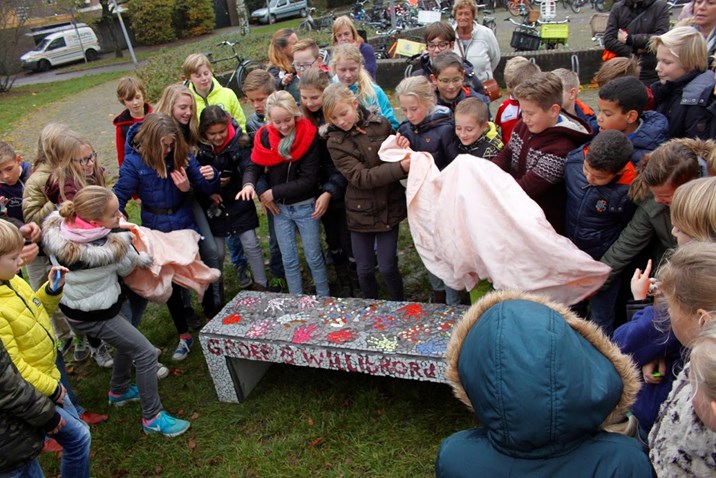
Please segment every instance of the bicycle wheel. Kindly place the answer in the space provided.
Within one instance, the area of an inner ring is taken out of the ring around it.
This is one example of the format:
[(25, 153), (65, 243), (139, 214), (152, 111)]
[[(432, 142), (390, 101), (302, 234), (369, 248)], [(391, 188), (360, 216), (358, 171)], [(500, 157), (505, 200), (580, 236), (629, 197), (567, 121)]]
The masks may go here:
[(493, 33), (496, 33), (496, 25), (497, 25), (494, 17), (484, 17), (482, 22), (483, 26), (487, 26), (486, 27), (491, 29)]
[(298, 29), (298, 31), (303, 33), (307, 33), (312, 31), (312, 27), (310, 22), (308, 20), (304, 20), (299, 24)]
[(584, 1), (582, 0), (572, 0), (570, 3), (570, 7), (573, 12), (576, 13), (580, 13), (581, 11), (582, 6), (584, 5)]
[(605, 10), (605, 1), (603, 0), (596, 0), (594, 3), (595, 9), (599, 12), (604, 12)]
[(236, 80), (238, 91), (243, 91), (243, 84), (245, 81), (247, 75), (252, 71), (258, 69), (265, 69), (265, 65), (259, 61), (253, 60), (244, 60), (239, 66), (236, 71)]
[(520, 7), (523, 1), (519, 0), (508, 0), (507, 3), (507, 8), (509, 12), (512, 16), (519, 16), (521, 12), (521, 8)]
[(408, 78), (412, 76), (413, 68), (413, 67), (412, 63), (408, 63), (404, 71), (404, 78)]

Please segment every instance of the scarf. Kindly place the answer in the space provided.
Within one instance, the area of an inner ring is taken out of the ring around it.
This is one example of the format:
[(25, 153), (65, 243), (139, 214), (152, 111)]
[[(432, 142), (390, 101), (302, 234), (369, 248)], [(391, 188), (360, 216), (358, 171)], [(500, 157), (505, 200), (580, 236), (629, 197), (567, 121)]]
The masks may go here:
[(61, 223), (60, 228), (60, 232), (63, 238), (76, 243), (89, 243), (107, 236), (111, 231), (111, 229), (101, 226), (95, 226), (77, 216), (72, 224), (65, 219)]
[(218, 148), (212, 145), (212, 149), (214, 154), (219, 154), (223, 152), (236, 135), (236, 130), (233, 125), (231, 121), (229, 121), (228, 128), (228, 132), (227, 136), (222, 144)]
[[(302, 158), (310, 148), (316, 135), (317, 129), (310, 121), (305, 118), (300, 118), (296, 120), (295, 139), (291, 147), (290, 152), (291, 158), (289, 159), (282, 156), (278, 153), (279, 143), (282, 137), (278, 130), (270, 124), (261, 127), (255, 136), (254, 141), (254, 146), (251, 156), (252, 162), (265, 167), (271, 167), (276, 166), (284, 162), (294, 162)], [(268, 133), (269, 148), (265, 147), (261, 140), (265, 129)]]

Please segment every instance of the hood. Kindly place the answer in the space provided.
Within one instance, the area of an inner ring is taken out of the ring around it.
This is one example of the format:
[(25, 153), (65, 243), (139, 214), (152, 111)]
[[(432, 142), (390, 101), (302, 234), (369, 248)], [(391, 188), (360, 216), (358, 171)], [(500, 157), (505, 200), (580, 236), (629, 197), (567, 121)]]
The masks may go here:
[(641, 123), (639, 127), (629, 138), (632, 143), (635, 150), (645, 150), (652, 151), (665, 142), (669, 140), (668, 119), (662, 114), (653, 110), (643, 111), (641, 117)]
[(542, 297), (517, 291), (503, 291), (489, 294), (473, 306), (455, 326), (447, 350), (448, 371), (447, 376), (456, 396), (475, 412), (477, 418), (487, 429), (490, 443), (503, 454), (520, 458), (544, 458), (568, 452), (588, 438), (602, 426), (619, 421), (634, 401), (640, 386), (637, 372), (630, 358), (619, 351), (595, 324), (579, 318), (566, 307)]
[[(137, 122), (131, 115), (128, 109), (125, 109), (118, 115), (113, 119), (113, 125), (118, 126), (132, 125)], [(153, 110), (150, 104), (145, 102), (144, 107), (144, 116), (153, 112)]]
[(446, 123), (451, 123), (453, 120), (452, 110), (446, 106), (440, 105), (436, 105), (424, 119), (419, 124), (415, 125), (406, 120), (402, 123), (409, 125), (407, 126), (417, 134), (421, 134), (432, 129), (441, 124)]
[(560, 114), (561, 121), (553, 127), (548, 128), (533, 136), (544, 138), (549, 138), (554, 136), (556, 140), (561, 140), (566, 137), (576, 144), (584, 144), (592, 140), (591, 127), (582, 119), (571, 115), (563, 111)]
[(342, 142), (343, 139), (347, 137), (362, 134), (358, 129), (365, 129), (369, 123), (381, 123), (381, 117), (377, 112), (377, 108), (373, 107), (367, 108), (359, 104), (358, 107), (360, 118), (356, 125), (359, 127), (357, 129), (355, 125), (350, 131), (345, 131), (329, 123), (322, 124), (318, 129), (318, 133), (321, 137), (326, 139), (330, 136), (333, 136), (333, 139)]

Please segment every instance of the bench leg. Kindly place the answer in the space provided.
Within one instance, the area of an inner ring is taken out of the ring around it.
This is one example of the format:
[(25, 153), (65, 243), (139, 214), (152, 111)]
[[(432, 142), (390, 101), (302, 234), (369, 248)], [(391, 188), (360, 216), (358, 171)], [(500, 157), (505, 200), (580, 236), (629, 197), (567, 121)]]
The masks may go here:
[(268, 362), (256, 361), (230, 357), (226, 357), (226, 364), (233, 383), (236, 394), (236, 398), (239, 403), (243, 402), (256, 385), (265, 374), (272, 363)]

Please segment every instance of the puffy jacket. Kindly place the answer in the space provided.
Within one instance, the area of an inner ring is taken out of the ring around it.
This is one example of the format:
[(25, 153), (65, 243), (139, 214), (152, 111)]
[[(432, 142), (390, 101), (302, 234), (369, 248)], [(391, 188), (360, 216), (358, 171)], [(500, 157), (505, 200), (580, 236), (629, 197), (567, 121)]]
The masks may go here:
[[(654, 53), (649, 50), (649, 43), (651, 38), (666, 33), (669, 29), (670, 16), (667, 4), (664, 0), (623, 0), (612, 5), (604, 35), (604, 48), (613, 52), (619, 56), (628, 57), (635, 54), (639, 60), (641, 67), (640, 79), (647, 85), (658, 79), (655, 70), (656, 64), (656, 58)], [(629, 34), (625, 44), (618, 41), (618, 33), (619, 29), (625, 29)]]
[(0, 338), (18, 370), (24, 379), (29, 382), (41, 393), (50, 397), (57, 391), (60, 378), (60, 373), (55, 364), (57, 350), (54, 332), (48, 314), (52, 314), (60, 301), (60, 295), (53, 295), (48, 292), (46, 283), (36, 292), (18, 275), (7, 281), (0, 281)]
[[(181, 192), (175, 185), (170, 176), (170, 172), (174, 169), (173, 158), (166, 157), (167, 178), (161, 178), (155, 170), (147, 166), (133, 143), (134, 137), (143, 123), (138, 123), (130, 128), (127, 140), (127, 148), (124, 162), (119, 171), (119, 177), (114, 187), (114, 191), (118, 198), (120, 208), (123, 212), (127, 202), (135, 193), (142, 202), (141, 218), (143, 226), (165, 232), (182, 229), (191, 229), (198, 230), (192, 211), (191, 202), (189, 195)], [(210, 195), (219, 188), (219, 174), (215, 170), (215, 177), (208, 182), (199, 171), (200, 165), (190, 152), (186, 173), (193, 188), (200, 193)], [(166, 210), (167, 214), (161, 214), (150, 211), (149, 208)]]
[(493, 78), (493, 73), (498, 66), (501, 56), (498, 42), (492, 30), (474, 21), (471, 38), (464, 49), (458, 33), (453, 50), (459, 57), (465, 59), (470, 62), (474, 69), (475, 74), (482, 82)]
[(35, 168), (25, 184), (25, 188), (23, 194), (22, 209), (25, 222), (34, 222), (40, 226), (46, 217), (53, 211), (56, 210), (56, 205), (51, 202), (45, 194), (45, 186), (52, 172), (51, 166), (46, 163), (42, 163)]
[(458, 141), (458, 150), (460, 154), (468, 154), (490, 160), (496, 156), (503, 147), (503, 144), (500, 138), (500, 134), (497, 129), (496, 125), (492, 122), (488, 122), (488, 128), (476, 141), (469, 145), (465, 145)]
[(0, 473), (8, 472), (16, 469), (33, 459), (39, 454), (43, 447), (45, 434), (53, 429), (59, 424), (61, 417), (56, 411), (54, 403), (47, 397), (41, 394), (29, 383), (22, 378), (1, 342), (0, 344)]
[(22, 210), (22, 202), (25, 185), (31, 174), (31, 164), (22, 161), (21, 166), (21, 173), (17, 182), (12, 186), (4, 183), (0, 183), (0, 196), (4, 196), (9, 201), (6, 205), (8, 216), (21, 221), (24, 222)]
[(643, 156), (648, 153), (654, 150), (669, 139), (669, 121), (664, 115), (656, 111), (643, 111), (640, 117), (640, 124), (637, 131), (627, 136), (634, 148), (634, 152), (631, 159), (635, 166), (638, 166)]
[(455, 134), (455, 127), (452, 112), (448, 107), (437, 105), (430, 112), (419, 124), (413, 125), (407, 120), (401, 123), (397, 132), (409, 139), (411, 149), (415, 151), (426, 152), (432, 155), (436, 166), (442, 171), (458, 154), (458, 145), (459, 141)]
[(472, 410), (482, 427), (457, 432), (443, 441), (437, 457), (436, 476), (440, 478), (473, 477), (651, 477), (653, 472), (647, 457), (636, 440), (622, 435), (603, 431), (602, 426), (618, 422), (628, 410), (639, 390), (638, 373), (628, 356), (621, 354), (597, 326), (578, 317), (565, 306), (517, 291), (491, 293), (474, 305), (454, 327), (447, 349), (447, 376), (456, 396)]
[(709, 70), (705, 72), (692, 72), (673, 82), (668, 81), (664, 84), (657, 82), (653, 83), (651, 87), (655, 98), (656, 110), (668, 118), (670, 139), (683, 137), (709, 139), (710, 130), (711, 114), (708, 109), (712, 101), (713, 93), (716, 82), (713, 71)]
[(636, 174), (633, 164), (629, 163), (629, 169), (623, 174), (614, 178), (611, 183), (604, 186), (591, 186), (583, 173), (586, 147), (580, 147), (570, 153), (565, 163), (565, 184), (567, 193), (566, 224), (567, 237), (579, 248), (598, 260), (619, 236), (634, 214), (636, 206), (628, 197), (629, 187)]
[(382, 162), (377, 155), (383, 141), (392, 133), (392, 128), (385, 118), (360, 108), (360, 122), (349, 131), (344, 131), (331, 125), (327, 129), (327, 146), (335, 166), (348, 181), (345, 198), (347, 224), (350, 231), (361, 232), (385, 232), (391, 230), (407, 217), (405, 190), (399, 181), (407, 177), (399, 162), (393, 163)]
[(196, 114), (198, 119), (206, 106), (215, 105), (219, 105), (235, 119), (240, 125), (244, 129), (246, 125), (246, 118), (240, 103), (234, 91), (229, 88), (224, 87), (214, 78), (212, 78), (212, 87), (206, 98), (201, 96), (196, 90), (193, 84), (189, 83), (189, 88), (194, 94), (197, 106)]
[[(118, 161), (118, 165), (121, 167), (124, 159), (126, 138), (129, 130), (132, 125), (142, 122), (143, 118), (133, 118), (127, 108), (113, 119), (113, 123), (116, 129), (115, 134), (116, 148)], [(151, 105), (148, 103), (144, 103), (144, 116), (145, 116), (153, 112)]]
[(259, 115), (255, 112), (248, 117), (246, 124), (246, 131), (250, 138), (252, 145), (253, 143), (254, 135), (260, 128), (266, 124), (265, 115)]

